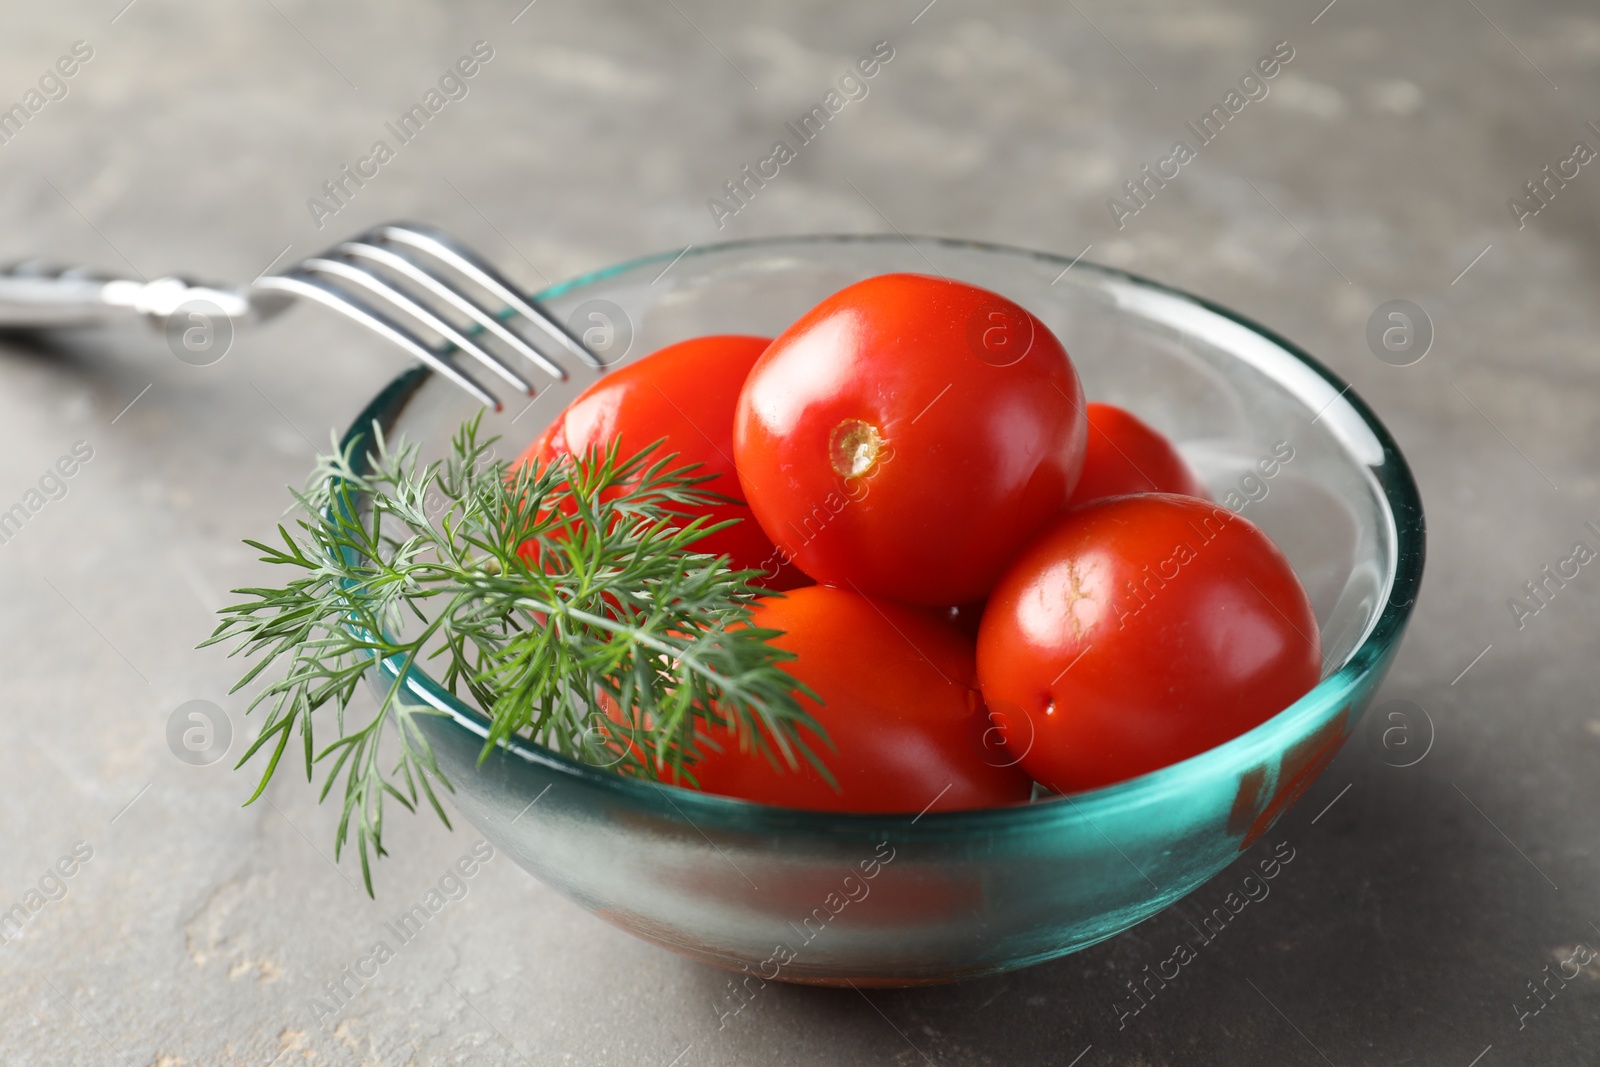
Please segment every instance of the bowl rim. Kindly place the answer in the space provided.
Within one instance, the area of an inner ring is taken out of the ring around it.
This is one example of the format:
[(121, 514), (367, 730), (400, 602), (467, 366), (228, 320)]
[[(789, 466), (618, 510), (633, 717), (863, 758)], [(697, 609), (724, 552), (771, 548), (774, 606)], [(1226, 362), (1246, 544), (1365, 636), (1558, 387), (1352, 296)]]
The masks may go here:
[[(1425, 522), (1419, 490), (1398, 445), (1367, 403), (1338, 375), (1289, 339), (1216, 302), (1131, 272), (1081, 259), (991, 242), (923, 235), (877, 234), (815, 234), (741, 239), (649, 254), (575, 276), (534, 293), (532, 300), (550, 300), (638, 268), (706, 255), (818, 244), (927, 244), (1035, 260), (1053, 267), (1081, 270), (1176, 298), (1223, 318), (1271, 343), (1332, 386), (1338, 394), (1330, 404), (1345, 403), (1382, 447), (1382, 462), (1365, 465), (1388, 507), (1395, 538), (1395, 555), (1383, 608), (1341, 666), (1289, 706), (1248, 731), (1206, 751), (1139, 776), (1088, 791), (1000, 807), (923, 813), (850, 813), (786, 808), (623, 776), (564, 756), (519, 736), (500, 743), (502, 751), (582, 786), (612, 794), (617, 801), (649, 807), (664, 818), (678, 817), (700, 830), (703, 822), (755, 831), (802, 830), (819, 833), (916, 835), (920, 837), (1037, 830), (1040, 824), (1112, 813), (1190, 782), (1214, 779), (1227, 768), (1248, 769), (1284, 751), (1280, 739), (1297, 738), (1331, 706), (1344, 702), (1373, 672), (1383, 670), (1398, 646), (1415, 604), (1425, 561)], [(367, 404), (340, 440), (341, 451), (358, 446), (375, 420), (388, 433), (395, 418), (434, 372), (417, 364), (395, 378)], [(444, 689), (420, 667), (409, 667), (401, 687), (410, 699), (441, 712), (453, 728), (486, 739), (488, 718)], [(398, 656), (376, 665), (385, 682), (393, 684), (403, 667)], [(366, 449), (353, 452), (357, 464), (365, 464)]]

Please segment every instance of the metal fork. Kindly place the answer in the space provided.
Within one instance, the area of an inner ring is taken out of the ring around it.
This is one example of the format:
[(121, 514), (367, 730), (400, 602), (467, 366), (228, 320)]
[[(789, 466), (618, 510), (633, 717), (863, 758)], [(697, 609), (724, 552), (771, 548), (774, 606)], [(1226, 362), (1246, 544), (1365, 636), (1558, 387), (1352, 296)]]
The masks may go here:
[(32, 261), (0, 270), (0, 329), (36, 330), (143, 317), (162, 330), (178, 313), (204, 306), (238, 326), (264, 321), (282, 312), (297, 297), (310, 299), (345, 315), (400, 347), (484, 404), (500, 411), (500, 401), (459, 363), (463, 353), (527, 396), (537, 391), (523, 372), (525, 363), (558, 380), (566, 380), (568, 371), (551, 356), (566, 354), (599, 372), (604, 362), (531, 297), (517, 289), (488, 260), (451, 234), (425, 224), (398, 222), (381, 225), (284, 270), (237, 288), (204, 285), (173, 276), (144, 282), (76, 269), (50, 268)]

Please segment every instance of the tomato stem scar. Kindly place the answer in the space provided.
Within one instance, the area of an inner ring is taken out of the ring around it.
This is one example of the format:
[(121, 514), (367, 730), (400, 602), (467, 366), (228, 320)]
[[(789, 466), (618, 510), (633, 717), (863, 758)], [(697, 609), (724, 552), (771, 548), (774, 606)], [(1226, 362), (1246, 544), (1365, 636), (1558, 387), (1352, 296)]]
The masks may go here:
[(861, 476), (871, 471), (878, 461), (883, 450), (884, 441), (876, 427), (859, 419), (845, 419), (837, 425), (830, 436), (830, 458), (833, 469), (841, 476), (848, 478)]

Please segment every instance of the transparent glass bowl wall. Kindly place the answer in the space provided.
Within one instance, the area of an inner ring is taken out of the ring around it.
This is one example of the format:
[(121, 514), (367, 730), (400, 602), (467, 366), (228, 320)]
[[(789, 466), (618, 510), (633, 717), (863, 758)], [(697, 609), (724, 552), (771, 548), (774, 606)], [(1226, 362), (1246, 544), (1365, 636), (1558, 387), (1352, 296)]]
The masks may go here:
[[(1423, 522), (1415, 484), (1387, 432), (1343, 383), (1284, 340), (1202, 301), (1115, 271), (1016, 249), (928, 239), (864, 237), (766, 240), (653, 256), (560, 284), (539, 296), (563, 321), (574, 314), (619, 363), (688, 337), (710, 333), (775, 334), (821, 298), (858, 279), (891, 271), (937, 272), (1002, 293), (1033, 311), (1064, 341), (1092, 398), (1126, 405), (1179, 443), (1219, 499), (1232, 501), (1285, 551), (1311, 594), (1323, 634), (1325, 677), (1311, 693), (1260, 727), (1198, 757), (1107, 789), (1010, 808), (921, 816), (842, 816), (777, 809), (625, 778), (517, 742), (478, 765), (484, 718), (415, 669), (406, 682), (408, 699), (446, 710), (448, 717), (421, 719), (465, 818), (526, 870), (616, 926), (697, 959), (791, 982), (909, 984), (996, 972), (1060, 956), (1114, 935), (1192, 891), (1255, 841), (1320, 772), (1358, 722), (1395, 652), (1423, 569)], [(353, 425), (354, 436), (375, 420), (437, 457), (476, 405), (460, 391), (417, 368), (393, 382)], [(574, 367), (572, 380), (486, 420), (510, 459), (594, 376)]]

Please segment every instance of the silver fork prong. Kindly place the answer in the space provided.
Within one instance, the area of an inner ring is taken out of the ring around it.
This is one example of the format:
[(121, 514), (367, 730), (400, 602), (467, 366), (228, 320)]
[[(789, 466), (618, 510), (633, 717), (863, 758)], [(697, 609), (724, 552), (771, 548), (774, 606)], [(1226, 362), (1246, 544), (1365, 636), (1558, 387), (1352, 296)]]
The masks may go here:
[(472, 319), (487, 331), (492, 333), (514, 351), (559, 380), (566, 380), (567, 372), (530, 345), (527, 341), (506, 327), (493, 312), (397, 250), (358, 240), (340, 245), (335, 251), (339, 254), (376, 263), (401, 275), (432, 293)]
[(283, 292), (310, 299), (348, 317), (390, 341), (469, 393), (483, 404), (498, 412), (503, 408), (498, 399), (470, 376), (390, 317), (324, 279), (300, 268), (282, 274), (263, 277), (254, 282), (256, 287), (265, 290)]
[(320, 256), (307, 259), (301, 263), (301, 269), (315, 273), (328, 274), (357, 285), (390, 303), (444, 338), (456, 347), (479, 361), (526, 394), (534, 395), (534, 387), (496, 356), (476, 343), (447, 321), (363, 266), (343, 260)]
[(373, 232), (373, 236), (417, 249), (444, 261), (490, 292), (532, 323), (563, 348), (595, 369), (604, 369), (604, 363), (579, 340), (531, 299), (523, 295), (489, 263), (471, 249), (444, 232), (429, 226), (409, 222), (382, 225)]

